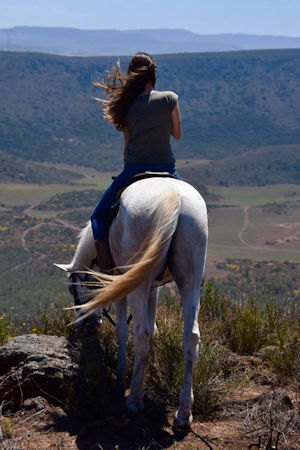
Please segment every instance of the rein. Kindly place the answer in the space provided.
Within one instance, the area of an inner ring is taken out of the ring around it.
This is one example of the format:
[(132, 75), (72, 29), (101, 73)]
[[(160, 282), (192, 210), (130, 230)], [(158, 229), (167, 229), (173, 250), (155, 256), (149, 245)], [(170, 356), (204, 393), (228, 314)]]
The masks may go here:
[[(109, 313), (104, 307), (102, 311), (102, 316), (106, 318), (114, 327), (116, 327), (116, 323), (115, 322)], [(127, 325), (129, 325), (129, 324), (132, 319), (132, 315), (130, 314), (127, 320)]]
[[(75, 305), (79, 305), (81, 304), (79, 294), (78, 296), (77, 289), (73, 287), (77, 285), (76, 273), (71, 273), (70, 276), (69, 290), (70, 292), (73, 296), (75, 301)], [(101, 309), (101, 317), (105, 317), (109, 322), (109, 323), (115, 327), (116, 327), (116, 323), (106, 308)], [(130, 314), (127, 320), (127, 325), (129, 325), (129, 324), (132, 319), (132, 315)], [(84, 283), (87, 280), (82, 280), (80, 281)]]

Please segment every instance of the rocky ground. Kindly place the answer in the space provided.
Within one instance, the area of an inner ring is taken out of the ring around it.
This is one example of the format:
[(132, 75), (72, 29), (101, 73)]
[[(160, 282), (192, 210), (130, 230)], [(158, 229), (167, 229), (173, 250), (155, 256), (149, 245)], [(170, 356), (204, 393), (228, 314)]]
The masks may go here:
[[(184, 433), (172, 428), (174, 408), (161, 403), (157, 393), (146, 392), (145, 413), (133, 414), (126, 410), (123, 398), (113, 395), (104, 403), (99, 393), (99, 403), (103, 404), (97, 411), (87, 407), (86, 400), (91, 393), (90, 384), (95, 381), (91, 375), (91, 362), (103, 363), (103, 352), (96, 338), (86, 338), (79, 344), (63, 337), (27, 335), (13, 338), (0, 348), (0, 388), (1, 410), (0, 445), (4, 450), (51, 449), (180, 449), (256, 449), (300, 449), (300, 437), (298, 416), (299, 404), (299, 393), (296, 388), (270, 370), (262, 352), (254, 356), (231, 356), (237, 359), (239, 370), (245, 374), (243, 385), (232, 390), (225, 400), (206, 416), (196, 416), (191, 431)], [(101, 386), (104, 397), (110, 391), (109, 386)]]

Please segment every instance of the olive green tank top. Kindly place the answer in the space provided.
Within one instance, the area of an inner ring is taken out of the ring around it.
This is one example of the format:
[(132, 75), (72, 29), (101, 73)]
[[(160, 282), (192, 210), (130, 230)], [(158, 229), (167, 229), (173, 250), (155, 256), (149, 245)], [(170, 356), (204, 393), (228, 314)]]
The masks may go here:
[(137, 97), (130, 106), (127, 115), (127, 124), (129, 131), (129, 137), (126, 162), (129, 163), (154, 164), (166, 164), (175, 162), (170, 143), (171, 125), (171, 113), (177, 101), (178, 97), (174, 92), (170, 91), (161, 92), (153, 90), (148, 94)]

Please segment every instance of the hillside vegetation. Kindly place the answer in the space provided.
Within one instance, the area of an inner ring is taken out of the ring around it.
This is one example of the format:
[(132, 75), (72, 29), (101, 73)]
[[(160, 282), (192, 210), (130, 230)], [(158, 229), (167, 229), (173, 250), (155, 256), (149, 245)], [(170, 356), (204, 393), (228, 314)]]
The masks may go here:
[[(298, 145), (300, 135), (300, 50), (273, 50), (224, 53), (186, 54), (157, 56), (158, 70), (157, 90), (172, 89), (179, 94), (183, 123), (183, 136), (180, 142), (173, 145), (178, 158), (196, 158), (219, 159), (244, 153), (250, 150), (263, 148), (263, 158), (269, 159), (269, 155), (264, 152), (266, 147), (273, 148), (280, 161), (287, 152), (287, 145)], [(76, 163), (104, 170), (116, 169), (121, 162), (121, 135), (102, 119), (99, 104), (91, 98), (98, 93), (91, 91), (91, 82), (102, 75), (115, 62), (115, 57), (76, 58), (32, 53), (0, 52), (0, 69), (2, 74), (0, 124), (0, 150), (9, 154), (37, 161), (46, 161)], [(257, 155), (248, 154), (252, 165), (257, 159)], [(128, 57), (123, 57), (120, 62), (125, 69)], [(274, 182), (273, 174), (270, 179), (266, 178), (266, 182)], [(286, 182), (284, 176), (280, 176), (280, 182)], [(232, 174), (228, 174), (227, 179), (232, 179)], [(238, 160), (234, 160), (234, 164), (238, 165)], [(274, 174), (277, 183), (278, 176)]]
[(81, 178), (80, 174), (61, 169), (59, 170), (54, 167), (44, 167), (36, 163), (24, 160), (23, 158), (17, 158), (0, 151), (0, 165), (1, 169), (0, 174), (0, 179), (1, 183), (29, 183), (42, 185), (56, 183), (66, 183)]
[(228, 186), (232, 185), (247, 186), (261, 186), (271, 184), (299, 184), (300, 180), (300, 144), (296, 145), (285, 145), (262, 148), (237, 155), (231, 155), (216, 161), (208, 161), (205, 163), (197, 163), (189, 164), (184, 167), (180, 168), (180, 175), (196, 186), (199, 182), (211, 185), (219, 185)]

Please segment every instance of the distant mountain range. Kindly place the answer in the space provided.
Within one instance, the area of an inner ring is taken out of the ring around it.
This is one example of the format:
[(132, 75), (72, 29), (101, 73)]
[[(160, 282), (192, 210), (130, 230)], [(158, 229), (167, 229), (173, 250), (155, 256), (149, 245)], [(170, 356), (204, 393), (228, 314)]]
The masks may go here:
[(300, 48), (300, 37), (268, 36), (263, 36), (243, 34), (226, 34), (204, 35), (197, 34), (181, 29), (153, 29), (120, 31), (116, 30), (84, 30), (69, 28), (27, 27), (19, 26), (14, 28), (0, 29), (0, 50), (11, 51), (29, 51), (74, 56), (128, 55), (142, 50), (154, 54), (160, 54), (194, 52), (210, 52), (265, 49), (291, 49)]

